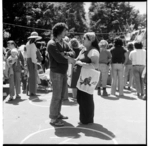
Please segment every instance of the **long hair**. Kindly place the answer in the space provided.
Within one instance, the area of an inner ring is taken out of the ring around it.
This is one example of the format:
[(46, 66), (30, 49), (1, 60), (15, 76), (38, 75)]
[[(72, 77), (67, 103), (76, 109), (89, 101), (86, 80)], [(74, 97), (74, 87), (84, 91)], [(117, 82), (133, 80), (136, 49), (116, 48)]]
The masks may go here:
[(97, 49), (100, 54), (100, 52), (98, 44), (98, 40), (96, 36), (95, 35), (95, 39), (91, 44), (92, 46)]

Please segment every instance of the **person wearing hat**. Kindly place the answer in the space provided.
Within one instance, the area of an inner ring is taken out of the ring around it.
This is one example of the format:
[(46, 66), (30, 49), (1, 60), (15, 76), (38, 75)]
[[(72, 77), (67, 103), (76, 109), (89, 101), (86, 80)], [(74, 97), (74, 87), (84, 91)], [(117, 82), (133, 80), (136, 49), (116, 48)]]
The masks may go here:
[[(29, 74), (28, 83), (28, 88), (27, 90), (29, 90), (30, 96), (35, 96), (37, 91), (37, 48), (35, 44), (36, 41), (42, 39), (42, 37), (37, 34), (39, 33), (35, 32), (32, 32), (30, 37), (28, 37), (29, 40), (26, 44), (27, 60), (27, 66)], [(28, 91), (27, 92), (28, 95)]]
[(98, 88), (98, 95), (101, 95), (101, 85), (102, 85), (103, 94), (102, 95), (104, 96), (108, 96), (108, 94), (106, 90), (107, 81), (108, 77), (109, 68), (108, 63), (110, 63), (111, 59), (111, 53), (107, 50), (108, 46), (108, 42), (105, 40), (101, 40), (99, 43), (100, 50), (100, 54), (99, 67), (99, 71), (101, 72), (99, 82), (97, 86)]
[(49, 112), (50, 124), (54, 126), (64, 126), (64, 123), (60, 120), (63, 119), (68, 119), (68, 117), (64, 116), (61, 114), (61, 110), (62, 102), (66, 95), (67, 83), (67, 75), (68, 65), (68, 61), (72, 61), (71, 60), (68, 56), (74, 57), (74, 52), (63, 39), (66, 35), (68, 27), (67, 26), (65, 23), (58, 23), (54, 25), (52, 29), (53, 38), (48, 42), (47, 46), (47, 50), (49, 54), (50, 62), (50, 78), (52, 82), (53, 92), (51, 101), (50, 106)]
[[(81, 50), (78, 56), (74, 61), (75, 66), (79, 66), (83, 67), (87, 69), (98, 69), (99, 61), (99, 54), (100, 56), (99, 50), (98, 41), (94, 32), (88, 32), (84, 34), (83, 39), (83, 44), (85, 47), (85, 48)], [(79, 118), (80, 122), (77, 124), (87, 124), (94, 123), (94, 105), (93, 94), (90, 94), (86, 92), (82, 91), (79, 89), (77, 89), (77, 101), (79, 105)]]

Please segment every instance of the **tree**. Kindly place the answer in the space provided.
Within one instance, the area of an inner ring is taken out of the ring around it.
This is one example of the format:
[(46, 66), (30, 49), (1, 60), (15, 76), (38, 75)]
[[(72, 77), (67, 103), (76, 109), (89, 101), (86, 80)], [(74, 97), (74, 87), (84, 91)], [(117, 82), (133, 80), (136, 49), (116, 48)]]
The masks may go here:
[[(3, 11), (4, 17), (3, 15), (4, 29), (5, 29), (11, 34), (11, 38), (19, 44), (26, 43), (28, 37), (32, 31), (36, 31), (40, 34), (39, 35), (43, 37), (43, 39), (48, 38), (48, 40), (50, 36), (46, 36), (51, 34), (52, 27), (57, 23), (60, 22), (64, 22), (68, 24), (69, 29), (79, 32), (84, 32), (87, 28), (85, 17), (85, 13), (83, 5), (83, 2), (75, 3), (77, 2), (9, 2), (3, 1)], [(15, 25), (20, 25), (27, 26), (26, 28), (24, 27), (19, 27)], [(16, 24), (14, 25), (9, 25), (4, 23)], [(30, 27), (32, 28), (27, 28)], [(40, 29), (35, 29), (38, 28)]]
[(90, 26), (93, 31), (105, 33), (113, 32), (116, 33), (121, 32), (125, 32), (129, 25), (135, 24), (135, 29), (137, 29), (137, 28), (140, 23), (140, 21), (144, 21), (144, 16), (143, 18), (139, 17), (139, 11), (135, 9), (133, 9), (135, 8), (128, 3), (130, 2), (92, 2), (90, 7), (89, 10), (89, 16), (91, 20)]

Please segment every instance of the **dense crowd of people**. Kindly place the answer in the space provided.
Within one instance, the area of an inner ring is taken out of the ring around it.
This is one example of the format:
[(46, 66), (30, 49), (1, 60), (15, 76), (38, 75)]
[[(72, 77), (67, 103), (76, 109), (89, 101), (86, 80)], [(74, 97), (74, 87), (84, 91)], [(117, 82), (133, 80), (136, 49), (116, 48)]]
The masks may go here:
[[(26, 44), (19, 47), (16, 45), (15, 41), (11, 40), (7, 42), (7, 47), (3, 49), (3, 84), (9, 83), (9, 95), (10, 93), (9, 101), (13, 100), (15, 95), (17, 98), (21, 98), (20, 95), (21, 91), (30, 96), (36, 96), (39, 79), (38, 70), (38, 64), (41, 65), (43, 72), (49, 69), (50, 70), (49, 75), (52, 86), (52, 97), (49, 112), (50, 124), (56, 126), (63, 126), (64, 124), (61, 119), (68, 119), (68, 117), (61, 114), (61, 109), (62, 101), (68, 98), (68, 85), (72, 90), (73, 98), (76, 99), (79, 105), (79, 124), (85, 124), (94, 123), (94, 107), (93, 92), (90, 93), (83, 89), (78, 88), (78, 84), (81, 72), (84, 67), (89, 74), (93, 70), (100, 73), (100, 75), (96, 82), (92, 84), (92, 78), (94, 78), (94, 72), (93, 77), (84, 79), (81, 85), (91, 88), (95, 83), (94, 89), (97, 89), (97, 94), (100, 96), (108, 96), (111, 98), (124, 96), (124, 89), (132, 90), (134, 87), (137, 93), (137, 97), (141, 99), (146, 99), (146, 51), (143, 47), (141, 42), (128, 43), (124, 43), (123, 39), (119, 36), (114, 39), (114, 44), (110, 46), (107, 40), (102, 39), (99, 42), (94, 32), (87, 32), (83, 35), (82, 42), (76, 38), (68, 38), (67, 36), (68, 26), (64, 23), (58, 23), (53, 26), (52, 31), (53, 36), (48, 43), (41, 41), (42, 37), (36, 32), (31, 33)], [(111, 92), (108, 94), (107, 87), (109, 78), (111, 82)], [(68, 78), (68, 68), (71, 64), (71, 74)], [(68, 80), (71, 77), (69, 86), (68, 84)], [(118, 90), (119, 96), (115, 95)], [(21, 88), (21, 83), (22, 85), (22, 91)]]

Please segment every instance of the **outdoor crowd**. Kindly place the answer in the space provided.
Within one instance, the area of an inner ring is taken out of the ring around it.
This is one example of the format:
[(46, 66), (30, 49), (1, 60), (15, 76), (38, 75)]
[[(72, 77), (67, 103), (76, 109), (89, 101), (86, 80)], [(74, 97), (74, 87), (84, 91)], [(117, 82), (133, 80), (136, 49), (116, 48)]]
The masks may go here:
[[(21, 98), (19, 94), (21, 93), (21, 82), (23, 93), (29, 94), (29, 96), (36, 96), (37, 90), (37, 86), (40, 81), (38, 69), (38, 65), (42, 66), (43, 73), (49, 70), (49, 78), (52, 85), (52, 97), (50, 106), (49, 111), (50, 124), (56, 126), (64, 126), (62, 119), (68, 119), (68, 117), (61, 114), (61, 109), (62, 101), (68, 98), (68, 77), (67, 73), (68, 71), (68, 67), (71, 63), (71, 80), (69, 85), (72, 90), (73, 98), (77, 99), (79, 106), (79, 124), (85, 124), (94, 123), (94, 109), (93, 92), (90, 93), (83, 89), (78, 88), (78, 79), (81, 72), (85, 67), (86, 73), (90, 75), (91, 69), (95, 71), (90, 79), (84, 79), (81, 84), (87, 85), (89, 89), (94, 85), (94, 89), (97, 88), (97, 94), (103, 96), (110, 96), (110, 98), (116, 97), (116, 91), (120, 92), (118, 97), (124, 96), (124, 89), (132, 90), (132, 88), (135, 88), (137, 93), (137, 97), (142, 99), (146, 99), (146, 51), (143, 47), (142, 42), (128, 43), (126, 44), (122, 38), (118, 36), (119, 37), (114, 38), (114, 42), (113, 46), (109, 47), (107, 40), (101, 40), (98, 42), (95, 32), (88, 32), (83, 35), (82, 41), (80, 41), (76, 38), (69, 39), (67, 36), (68, 30), (68, 26), (64, 23), (58, 23), (53, 26), (52, 31), (53, 36), (47, 44), (39, 41), (43, 38), (36, 32), (32, 32), (28, 38), (28, 42), (20, 47), (17, 47), (16, 43), (12, 40), (7, 42), (7, 48), (3, 48), (3, 83), (5, 84), (6, 80), (8, 80), (9, 86), (9, 92), (10, 96), (9, 101), (13, 100), (16, 94), (16, 98)], [(108, 93), (107, 88), (107, 84), (110, 77), (111, 84), (111, 93)], [(96, 76), (97, 84), (90, 84), (94, 78)], [(100, 73), (98, 77), (94, 73)]]

